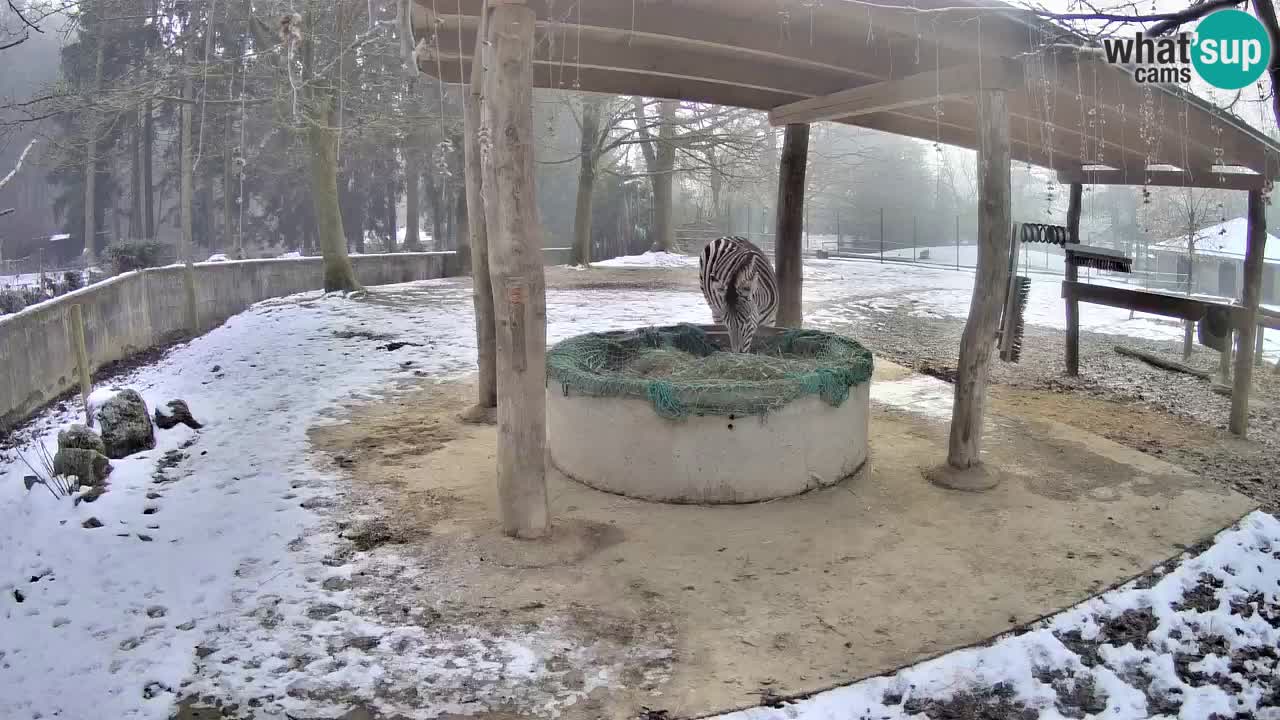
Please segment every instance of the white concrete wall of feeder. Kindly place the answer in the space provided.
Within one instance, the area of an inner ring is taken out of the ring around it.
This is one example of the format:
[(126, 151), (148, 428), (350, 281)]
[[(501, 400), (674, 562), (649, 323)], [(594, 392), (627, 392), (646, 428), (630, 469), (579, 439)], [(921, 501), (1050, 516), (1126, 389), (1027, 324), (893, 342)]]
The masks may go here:
[[(547, 389), (547, 445), (552, 465), (571, 479), (599, 490), (640, 499), (681, 504), (726, 504), (758, 502), (791, 496), (839, 482), (862, 471), (868, 457), (868, 430), (870, 379), (850, 387), (848, 397), (836, 407), (817, 395), (807, 394), (763, 415), (692, 414), (678, 421), (660, 416), (647, 398), (589, 396), (551, 380)], [(778, 332), (776, 328), (761, 328), (761, 332)], [(713, 334), (717, 326), (703, 326)]]

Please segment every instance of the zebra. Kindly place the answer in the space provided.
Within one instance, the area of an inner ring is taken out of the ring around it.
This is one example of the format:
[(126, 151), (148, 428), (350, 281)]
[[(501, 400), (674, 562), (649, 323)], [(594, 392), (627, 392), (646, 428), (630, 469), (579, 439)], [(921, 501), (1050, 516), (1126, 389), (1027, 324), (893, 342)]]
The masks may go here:
[(734, 236), (724, 236), (710, 242), (704, 248), (700, 257), (700, 284), (702, 292), (712, 312), (714, 323), (727, 326), (731, 352), (749, 352), (758, 326), (771, 323), (778, 304), (778, 292), (775, 274), (767, 257), (760, 249), (745, 238)]

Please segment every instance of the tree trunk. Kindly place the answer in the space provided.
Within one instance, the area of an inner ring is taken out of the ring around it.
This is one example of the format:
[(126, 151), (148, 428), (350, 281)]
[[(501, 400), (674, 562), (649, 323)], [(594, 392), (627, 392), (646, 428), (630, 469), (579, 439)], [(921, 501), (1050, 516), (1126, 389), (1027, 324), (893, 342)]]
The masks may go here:
[(243, 259), (243, 247), (234, 233), (233, 206), (233, 174), (232, 131), (233, 121), (231, 111), (224, 114), (225, 126), (223, 155), (222, 190), (223, 194), (222, 201), (222, 238), (221, 249), (229, 250), (232, 259)]
[(1002, 90), (981, 90), (978, 95), (979, 148), (977, 155), (979, 180), (979, 230), (980, 246), (969, 315), (961, 340), (949, 443), (948, 464), (952, 469), (965, 470), (980, 464), (980, 456), (987, 378), (1000, 312), (1002, 295), (992, 289), (1006, 287), (1008, 278), (1010, 211), (1010, 127), (1007, 92)]
[(655, 154), (657, 165), (654, 176), (655, 234), (659, 248), (666, 252), (671, 252), (675, 246), (674, 233), (673, 202), (675, 151), (675, 120), (678, 101), (663, 100), (660, 105), (660, 113), (659, 142)]
[(405, 156), (406, 216), (406, 226), (405, 240), (403, 246), (406, 251), (417, 251), (421, 249), (419, 233), (421, 211), (420, 206), (420, 181), (422, 169), (421, 152), (417, 147), (417, 143), (412, 140), (412, 133), (409, 141), (405, 142), (404, 152)]
[(143, 195), (143, 212), (145, 220), (145, 238), (150, 240), (155, 238), (155, 214), (153, 179), (153, 149), (154, 145), (152, 109), (151, 103), (148, 99), (144, 104), (143, 115), (143, 156), (142, 173)]
[[(484, 78), (483, 67), (485, 62), (473, 62), (471, 74), (464, 101), (464, 160), (465, 198), (468, 220), (470, 255), (473, 284), (473, 300), (478, 354), (477, 409), (481, 411), (497, 406), (495, 310), (490, 273), (485, 206), (482, 189), (482, 154), (479, 144), (479, 129), (482, 124), (489, 127), (481, 114), (481, 95)], [(481, 54), (488, 54), (486, 29), (487, 20), (482, 18), (475, 45)]]
[[(98, 163), (97, 165), (99, 111), (88, 110), (87, 129), (85, 140), (84, 193), (84, 259), (86, 266), (92, 266), (96, 260), (95, 247), (98, 228), (97, 187)], [(101, 90), (105, 44), (100, 37), (94, 37), (95, 53), (95, 71), (93, 91), (96, 95)]]
[(307, 133), (309, 156), (309, 172), (315, 224), (318, 231), (320, 248), (324, 261), (324, 288), (326, 292), (361, 290), (347, 252), (337, 190), (337, 155), (338, 133), (334, 124), (334, 99), (332, 93), (322, 87), (310, 91), (311, 98), (307, 108)]
[[(204, 162), (204, 188), (202, 193), (204, 197), (203, 205), (204, 215), (204, 231), (202, 235), (204, 239), (204, 249), (202, 253), (216, 251), (221, 247), (217, 225), (217, 213), (215, 199), (215, 174), (212, 170), (210, 162)], [(208, 254), (201, 254), (200, 257), (207, 259)]]
[(1255, 334), (1257, 330), (1257, 314), (1261, 296), (1265, 245), (1267, 241), (1265, 209), (1266, 203), (1261, 192), (1255, 190), (1248, 193), (1248, 237), (1244, 262), (1242, 304), (1248, 319), (1237, 331), (1239, 342), (1237, 353), (1229, 428), (1231, 433), (1243, 437), (1247, 435), (1249, 399), (1251, 388), (1255, 347)]
[(189, 101), (194, 98), (193, 85), (189, 68), (187, 68), (183, 88), (183, 102), (180, 109), (181, 121), (180, 201), (181, 237), (179, 249), (179, 258), (184, 264), (185, 316), (186, 327), (190, 333), (198, 332), (198, 322), (192, 261), (194, 169), (193, 165), (192, 126), (193, 104)]
[(444, 212), (442, 194), (442, 187), (438, 187), (434, 174), (427, 180), (427, 194), (431, 212), (432, 228), (432, 235), (431, 250), (447, 250), (446, 232), (444, 226)]
[(779, 294), (776, 324), (781, 327), (801, 327), (803, 314), (802, 267), (802, 239), (805, 184), (810, 126), (806, 124), (787, 124), (785, 131), (784, 145), (779, 167), (777, 212), (775, 246), (775, 265)]
[(637, 132), (642, 141), (640, 145), (648, 168), (653, 195), (652, 222), (651, 232), (653, 238), (651, 246), (669, 252), (674, 245), (673, 208), (673, 177), (675, 154), (675, 120), (678, 102), (665, 100), (660, 103), (658, 136), (656, 142), (648, 128), (649, 121), (644, 110), (644, 101), (638, 97), (634, 99), (634, 113), (637, 124)]
[(133, 240), (143, 237), (145, 233), (145, 225), (143, 217), (142, 188), (142, 163), (141, 136), (143, 131), (141, 117), (136, 117), (131, 130), (131, 141), (130, 154), (131, 162), (130, 185), (130, 212), (129, 235)]
[(538, 233), (532, 131), (532, 69), (535, 16), (531, 8), (499, 1), (491, 12), (490, 39), (493, 55), (486, 72), (484, 92), (487, 137), (494, 139), (483, 162), (486, 226), (491, 232), (490, 272), (497, 315), (498, 440), (497, 461), (500, 517), (505, 534), (521, 538), (541, 538), (550, 530), (545, 475), (545, 355), (546, 313), (542, 246)]
[(592, 205), (596, 175), (597, 150), (599, 139), (599, 126), (603, 100), (595, 97), (583, 99), (582, 106), (580, 156), (580, 166), (576, 202), (574, 226), (573, 264), (585, 267), (589, 266), (591, 259)]
[(392, 179), (387, 182), (384, 208), (385, 214), (384, 218), (388, 233), (388, 251), (393, 252), (399, 251), (400, 247), (398, 228), (397, 205), (398, 197), (396, 180)]

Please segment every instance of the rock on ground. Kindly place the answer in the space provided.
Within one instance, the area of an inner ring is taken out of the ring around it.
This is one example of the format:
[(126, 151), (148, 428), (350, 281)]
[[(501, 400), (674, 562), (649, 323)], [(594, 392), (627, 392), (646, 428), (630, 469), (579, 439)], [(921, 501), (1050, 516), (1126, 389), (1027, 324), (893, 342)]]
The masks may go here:
[(60, 449), (55, 455), (53, 469), (56, 474), (67, 477), (73, 476), (78, 478), (80, 484), (98, 486), (104, 483), (112, 468), (107, 456), (95, 450), (69, 447)]
[(140, 394), (130, 388), (120, 392), (105, 403), (98, 412), (102, 440), (105, 445), (107, 458), (119, 459), (141, 451), (155, 448), (154, 428), (146, 405)]
[(113, 469), (105, 454), (106, 448), (102, 439), (93, 431), (84, 425), (74, 424), (58, 434), (58, 449), (53, 458), (53, 472), (59, 475), (77, 478), (82, 485), (101, 486)]
[(167, 404), (170, 414), (166, 415), (157, 407), (154, 412), (154, 418), (156, 426), (163, 430), (168, 430), (179, 424), (183, 424), (193, 429), (201, 429), (203, 424), (194, 419), (186, 402), (180, 399), (174, 399)]
[(105, 455), (106, 447), (101, 437), (94, 431), (82, 424), (73, 424), (58, 434), (58, 446), (60, 450), (70, 448), (93, 450)]

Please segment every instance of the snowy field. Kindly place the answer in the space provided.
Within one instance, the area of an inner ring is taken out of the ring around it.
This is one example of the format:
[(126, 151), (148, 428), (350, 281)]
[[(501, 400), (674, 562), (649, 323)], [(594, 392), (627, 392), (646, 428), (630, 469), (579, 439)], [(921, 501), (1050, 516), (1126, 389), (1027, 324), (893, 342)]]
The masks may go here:
[[(258, 717), (324, 716), (337, 710), (300, 697), (370, 697), (374, 687), (444, 697), (467, 674), (535, 679), (544, 672), (555, 629), (519, 629), (476, 648), (461, 670), (407, 647), (427, 648), (433, 641), (419, 625), (390, 625), (358, 607), (349, 581), (366, 560), (333, 562), (338, 531), (322, 512), (344, 493), (345, 479), (328, 464), (313, 465), (305, 431), (329, 420), (344, 401), (375, 398), (399, 380), (456, 378), (473, 372), (475, 353), (469, 286), (455, 279), (379, 288), (362, 300), (306, 294), (261, 303), (119, 382), (140, 391), (151, 408), (181, 397), (205, 428), (158, 431), (156, 449), (115, 462), (109, 493), (78, 506), (23, 487), (24, 465), (13, 457), (0, 465), (0, 718), (169, 718), (177, 699), (191, 695), (273, 696)], [(1140, 665), (1158, 688), (1181, 690), (1183, 719), (1260, 708), (1266, 689), (1212, 652), (1190, 668), (1203, 676), (1240, 675), (1237, 697), (1181, 681), (1176, 663), (1189, 644), (1212, 633), (1230, 648), (1276, 647), (1275, 621), (1238, 609), (1258, 592), (1274, 601), (1280, 574), (1280, 524), (1258, 513), (1148, 589), (1124, 588), (1063, 614), (1039, 630), (825, 694), (783, 709), (763, 709), (729, 716), (735, 720), (903, 717), (911, 702), (947, 698), (974, 683), (1009, 682), (1015, 700), (1041, 708), (1054, 671), (1082, 683), (1086, 675), (1106, 694), (1106, 718), (1141, 718), (1152, 714), (1127, 673)], [(974, 275), (916, 266), (815, 260), (804, 267), (814, 326), (856, 324), (867, 309), (909, 304), (914, 312), (963, 318)], [(711, 321), (698, 292), (552, 288), (548, 293), (549, 342), (584, 332), (660, 323)], [(1087, 671), (1060, 638), (1075, 630), (1086, 640), (1108, 631), (1107, 616), (1146, 607), (1158, 622), (1145, 637), (1103, 648), (1101, 659)], [(939, 381), (913, 379), (913, 387), (887, 382), (873, 390), (874, 400), (936, 415), (947, 415), (950, 389)], [(1177, 325), (1086, 305), (1081, 323), (1089, 331), (1180, 338)], [(1060, 326), (1062, 312), (1055, 282), (1035, 283), (1028, 322)], [(1172, 604), (1204, 572), (1220, 580), (1212, 608), (1178, 609)], [(77, 419), (72, 411), (51, 412), (37, 419), (40, 442), (53, 451), (58, 430)], [(551, 713), (574, 698), (513, 695), (525, 709)], [(439, 712), (472, 713), (482, 709), (473, 703), (440, 701)], [(366, 649), (352, 648), (352, 638), (382, 638)], [(417, 343), (386, 351), (388, 340)], [(1050, 705), (1040, 717), (1060, 717)], [(673, 262), (653, 257), (635, 264)]]

